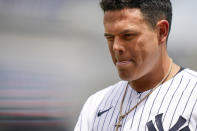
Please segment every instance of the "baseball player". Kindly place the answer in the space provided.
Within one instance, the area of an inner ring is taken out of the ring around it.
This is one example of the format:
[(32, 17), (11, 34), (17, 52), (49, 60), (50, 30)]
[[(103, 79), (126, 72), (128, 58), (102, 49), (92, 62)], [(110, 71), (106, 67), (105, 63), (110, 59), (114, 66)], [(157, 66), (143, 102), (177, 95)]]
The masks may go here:
[(197, 73), (187, 68), (183, 68), (174, 63), (172, 59), (168, 56), (167, 49), (167, 41), (171, 25), (172, 13), (172, 9), (170, 0), (103, 0), (99, 3), (104, 12), (104, 25), (105, 31), (104, 36), (106, 37), (110, 52), (114, 63), (122, 80), (114, 85), (104, 89), (89, 97), (84, 105), (75, 128), (74, 131), (179, 131), (197, 131)]

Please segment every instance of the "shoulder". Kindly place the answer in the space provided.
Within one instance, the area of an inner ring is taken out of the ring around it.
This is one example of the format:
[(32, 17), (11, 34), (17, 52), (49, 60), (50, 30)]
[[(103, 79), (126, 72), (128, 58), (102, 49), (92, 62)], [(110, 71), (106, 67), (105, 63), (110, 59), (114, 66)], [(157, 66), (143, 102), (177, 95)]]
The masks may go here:
[[(87, 123), (82, 125), (88, 125), (88, 127), (91, 127), (91, 123), (93, 122), (94, 117), (101, 102), (102, 102), (106, 95), (110, 94), (113, 90), (118, 90), (118, 88), (122, 88), (121, 87), (128, 82), (125, 81), (121, 81), (117, 83), (106, 88), (101, 90), (90, 96), (89, 97), (83, 106), (83, 107), (80, 114), (80, 118), (83, 120), (80, 120), (84, 122)], [(80, 123), (79, 121), (78, 123)]]
[[(185, 88), (183, 96), (184, 100), (183, 98), (182, 105), (184, 105), (185, 106), (184, 108), (185, 110), (184, 109), (185, 118), (188, 118), (190, 122), (190, 120), (192, 120), (196, 121), (197, 119), (197, 113), (195, 109), (197, 106), (197, 94), (196, 96), (197, 92), (197, 72), (188, 68), (187, 68), (182, 71), (184, 78), (185, 79), (187, 80), (186, 88)], [(184, 104), (185, 102), (185, 105)]]
[(112, 91), (116, 90), (116, 89), (120, 88), (128, 83), (125, 81), (119, 81), (119, 82), (113, 85), (109, 86), (106, 88), (99, 91), (92, 95), (88, 98), (86, 103), (90, 104), (91, 106), (91, 103), (95, 105), (96, 102), (97, 104), (101, 102), (106, 95), (112, 93)]
[(192, 82), (190, 81), (195, 82), (197, 82), (197, 72), (188, 68), (184, 68), (174, 77), (178, 78), (182, 78), (181, 79), (183, 83), (188, 81)]
[(90, 96), (89, 97), (85, 103), (82, 110), (85, 112), (87, 112), (90, 116), (89, 112), (90, 113), (89, 111), (90, 107), (93, 115), (96, 111), (98, 107), (105, 97), (106, 96), (111, 94), (113, 92), (111, 91), (118, 90), (118, 88), (122, 88), (121, 87), (128, 82), (124, 81), (121, 81), (117, 83), (106, 88), (101, 90)]
[(189, 99), (188, 100), (190, 106), (195, 105), (197, 100), (197, 94), (196, 96), (197, 92), (197, 72), (188, 68), (187, 68), (182, 71), (185, 82), (183, 82), (185, 86), (184, 85), (185, 89), (185, 93), (187, 97), (188, 96)]
[(180, 73), (180, 76), (181, 74), (184, 82), (182, 83), (189, 83), (186, 85), (191, 86), (192, 86), (194, 90), (197, 90), (197, 72), (188, 68), (183, 69)]
[(188, 68), (185, 69), (181, 72), (185, 73), (183, 74), (189, 77), (191, 79), (192, 78), (193, 79), (197, 79), (197, 72)]

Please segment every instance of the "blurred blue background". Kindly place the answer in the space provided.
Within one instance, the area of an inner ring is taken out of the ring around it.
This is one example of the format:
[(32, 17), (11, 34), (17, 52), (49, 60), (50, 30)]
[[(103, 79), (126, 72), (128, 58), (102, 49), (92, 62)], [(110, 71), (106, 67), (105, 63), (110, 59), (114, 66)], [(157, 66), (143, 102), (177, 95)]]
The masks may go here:
[[(103, 13), (99, 6), (99, 0), (85, 0), (81, 1), (71, 0), (0, 0), (0, 116), (0, 129), (5, 130), (9, 130), (11, 126), (20, 129), (21, 126), (26, 126), (27, 129), (37, 130), (35, 126), (39, 127), (41, 131), (57, 130), (71, 131), (74, 127), (81, 109), (84, 103), (89, 96), (97, 91), (117, 82), (119, 78), (111, 59), (106, 42), (103, 36), (104, 31), (103, 24)], [(197, 34), (197, 18), (196, 14), (197, 10), (196, 6), (197, 0), (173, 0), (173, 13), (172, 28), (168, 43), (168, 50), (170, 55), (176, 63), (184, 67), (190, 68), (197, 71), (197, 63), (196, 59), (197, 55), (197, 39), (195, 38)]]

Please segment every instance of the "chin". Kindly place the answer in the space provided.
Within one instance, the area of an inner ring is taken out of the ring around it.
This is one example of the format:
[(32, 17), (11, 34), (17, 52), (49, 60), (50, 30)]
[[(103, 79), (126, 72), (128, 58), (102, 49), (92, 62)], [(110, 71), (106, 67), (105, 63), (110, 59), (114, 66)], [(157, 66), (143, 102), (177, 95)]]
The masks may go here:
[(133, 80), (133, 76), (128, 72), (118, 71), (119, 75), (119, 77), (123, 80), (128, 81), (132, 81)]

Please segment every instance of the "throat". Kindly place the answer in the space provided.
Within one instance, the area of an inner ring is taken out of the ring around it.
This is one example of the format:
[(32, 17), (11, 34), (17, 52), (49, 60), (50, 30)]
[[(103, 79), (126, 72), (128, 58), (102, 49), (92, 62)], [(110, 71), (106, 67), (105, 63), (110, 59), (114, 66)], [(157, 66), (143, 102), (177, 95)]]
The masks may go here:
[(151, 74), (151, 72), (146, 75), (145, 75), (139, 79), (129, 82), (130, 86), (135, 90), (138, 92), (143, 92), (154, 88), (165, 82), (171, 78), (179, 71), (180, 67), (176, 65), (173, 65), (172, 59), (167, 70), (163, 70), (157, 71), (159, 70), (153, 71)]
[(129, 82), (130, 85), (136, 92), (141, 93), (149, 90), (155, 87), (161, 80), (162, 79), (155, 81), (148, 80), (146, 81), (135, 81)]
[[(129, 82), (130, 86), (137, 92), (140, 92), (141, 93), (149, 90), (155, 87), (155, 85), (156, 87), (158, 83), (160, 83), (165, 76), (165, 73), (164, 75), (158, 76), (158, 75), (156, 76), (152, 75), (148, 75), (140, 79), (132, 81), (133, 82)], [(150, 77), (151, 76), (153, 77)]]

